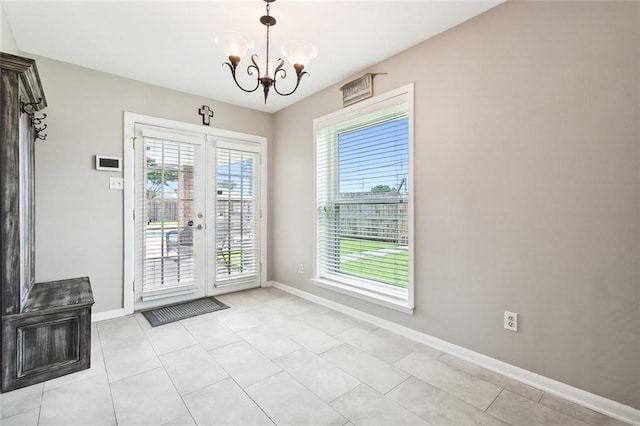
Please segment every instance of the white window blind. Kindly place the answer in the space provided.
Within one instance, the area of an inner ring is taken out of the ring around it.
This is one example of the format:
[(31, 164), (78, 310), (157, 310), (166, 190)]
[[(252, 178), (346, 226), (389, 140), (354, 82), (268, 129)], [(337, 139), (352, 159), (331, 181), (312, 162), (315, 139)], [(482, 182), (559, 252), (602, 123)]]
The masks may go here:
[(316, 215), (317, 219), (316, 248), (316, 279), (340, 284), (344, 287), (363, 290), (374, 297), (398, 299), (408, 306), (411, 283), (410, 250), (410, 211), (409, 174), (410, 136), (409, 103), (406, 99), (396, 97), (388, 101), (376, 104), (356, 114), (352, 113), (316, 123)]
[(259, 275), (258, 223), (257, 174), (256, 161), (258, 157), (257, 153), (221, 148), (217, 148), (216, 179), (216, 216), (216, 286), (221, 286), (257, 280)]
[(196, 171), (194, 160), (198, 146), (188, 143), (151, 137), (144, 137), (142, 167), (142, 172), (137, 180), (138, 202), (136, 209), (139, 225), (137, 242), (142, 246), (137, 249), (142, 275), (142, 288), (143, 298), (174, 291), (192, 285), (196, 280), (195, 256), (193, 242), (195, 194), (194, 181)]

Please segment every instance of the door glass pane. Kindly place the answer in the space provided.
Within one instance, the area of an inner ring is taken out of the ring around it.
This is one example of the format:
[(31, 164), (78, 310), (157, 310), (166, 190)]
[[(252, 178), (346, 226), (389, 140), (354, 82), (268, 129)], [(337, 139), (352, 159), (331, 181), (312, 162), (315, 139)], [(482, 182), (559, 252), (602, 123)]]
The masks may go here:
[(216, 171), (216, 286), (220, 286), (253, 280), (257, 280), (259, 270), (258, 237), (259, 233), (257, 229), (258, 217), (256, 182), (256, 167), (257, 153), (218, 148), (216, 156), (217, 160)]
[(142, 238), (144, 247), (142, 251), (143, 293), (191, 284), (195, 281), (193, 234), (195, 193), (194, 188), (194, 156), (196, 147), (185, 143), (145, 138), (144, 191)]

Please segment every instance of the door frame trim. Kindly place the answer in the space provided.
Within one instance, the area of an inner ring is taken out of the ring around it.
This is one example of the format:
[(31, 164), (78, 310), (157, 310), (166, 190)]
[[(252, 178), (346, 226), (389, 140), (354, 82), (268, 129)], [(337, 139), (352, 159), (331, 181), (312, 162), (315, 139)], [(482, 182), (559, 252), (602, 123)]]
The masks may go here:
[(124, 245), (123, 301), (125, 315), (133, 314), (135, 307), (135, 288), (134, 284), (135, 272), (135, 223), (133, 217), (135, 205), (135, 155), (134, 144), (136, 124), (147, 125), (182, 131), (197, 133), (210, 137), (256, 143), (260, 145), (261, 151), (260, 178), (261, 185), (260, 192), (260, 202), (262, 213), (260, 220), (260, 262), (262, 266), (260, 274), (260, 286), (264, 287), (268, 285), (266, 281), (268, 260), (267, 255), (267, 229), (268, 217), (267, 198), (268, 188), (267, 137), (260, 136), (199, 125), (124, 111), (123, 141), (124, 163), (123, 171), (124, 181), (124, 205), (123, 209)]

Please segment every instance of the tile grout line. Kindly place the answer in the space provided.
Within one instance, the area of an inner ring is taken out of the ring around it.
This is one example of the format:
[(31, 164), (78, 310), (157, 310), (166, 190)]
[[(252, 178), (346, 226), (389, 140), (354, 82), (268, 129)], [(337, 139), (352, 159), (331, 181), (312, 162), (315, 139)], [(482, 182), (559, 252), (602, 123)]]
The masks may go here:
[[(467, 374), (473, 377), (491, 384), (504, 390), (506, 390), (526, 399), (539, 404), (545, 393), (545, 392), (533, 386), (528, 385), (514, 379), (505, 376), (499, 373), (487, 370), (491, 375), (488, 377), (478, 373), (469, 371), (455, 365), (449, 363), (444, 359), (448, 357), (458, 359), (464, 362), (468, 362), (454, 355), (444, 352), (436, 358), (445, 365), (460, 372)], [(541, 395), (536, 399), (530, 397), (511, 388), (506, 387), (494, 379), (494, 376), (501, 376), (508, 381), (512, 381), (519, 385), (522, 385), (528, 388), (541, 392)], [(484, 367), (478, 366), (482, 370), (486, 370)]]
[[(142, 330), (144, 336), (150, 346), (154, 352), (159, 362), (161, 367), (168, 378), (171, 384), (177, 395), (178, 395), (189, 415), (197, 426), (197, 423), (182, 394), (179, 392), (175, 383), (168, 371), (167, 372), (166, 367), (160, 358), (161, 356), (148, 338), (145, 330)], [(187, 328), (179, 321), (175, 321), (183, 327), (187, 333), (191, 334)], [(171, 352), (170, 353), (176, 352), (180, 350), (195, 346), (196, 345), (189, 345), (191, 346), (184, 347)], [(193, 336), (192, 336), (197, 343), (195, 344), (199, 344), (198, 340)], [(170, 422), (179, 418), (178, 417), (169, 421)], [(153, 371), (153, 369), (146, 371)], [(149, 330), (153, 330), (153, 326), (152, 328)]]
[[(287, 370), (276, 364), (282, 370), (268, 377), (265, 378), (259, 382), (253, 384), (250, 386), (254, 386), (279, 374), (284, 373), (306, 390), (318, 398), (318, 400), (325, 404), (334, 411), (347, 420), (344, 424), (350, 423), (350, 419), (343, 414), (335, 409), (330, 403), (334, 401), (350, 391), (346, 391), (329, 402), (327, 402), (297, 379), (296, 377), (290, 374)], [(346, 342), (336, 338), (340, 343), (339, 345), (326, 349), (319, 353), (316, 353), (298, 342), (289, 338), (288, 336), (276, 330), (274, 331), (292, 340), (294, 343), (299, 344), (301, 349), (307, 350), (319, 359), (323, 359), (320, 355), (340, 346), (346, 344)], [(238, 385), (243, 391), (267, 416), (271, 421), (275, 422), (264, 410), (247, 392), (247, 390), (238, 384)], [(271, 359), (261, 352), (260, 350), (240, 336), (245, 342), (269, 359), (270, 361), (275, 363), (275, 360), (285, 357), (289, 354), (282, 355), (273, 359)], [(350, 377), (354, 377), (348, 373), (332, 363), (328, 364)], [(286, 315), (293, 317), (304, 315), (306, 312), (294, 315)], [(359, 383), (359, 387), (362, 383), (359, 379), (353, 378)], [(272, 326), (264, 322), (265, 326), (272, 328)], [(325, 332), (329, 336), (335, 338), (335, 336)], [(234, 382), (236, 381), (230, 376)], [(354, 328), (353, 326), (348, 329)], [(325, 360), (323, 361), (327, 362), (329, 361)], [(314, 327), (314, 329), (319, 330)]]
[[(412, 378), (416, 378), (411, 374), (409, 374), (409, 376), (405, 379), (396, 385), (383, 394), (381, 394), (385, 397), (387, 397), (388, 394)], [(404, 371), (403, 369), (402, 371)]]
[[(195, 343), (188, 345), (183, 347), (177, 348), (168, 352), (160, 354), (149, 339), (147, 333), (144, 329), (142, 331), (145, 338), (148, 342), (161, 364), (164, 365), (160, 359), (161, 356), (171, 354), (187, 348), (188, 348), (201, 344), (196, 337), (192, 335), (192, 333), (182, 324), (181, 320), (173, 322), (178, 324), (194, 339)], [(153, 327), (146, 330), (153, 330), (157, 328)], [(162, 325), (167, 325), (166, 323)]]
[[(547, 405), (540, 402), (543, 398), (546, 392), (544, 392), (540, 399), (536, 404), (537, 404), (543, 407), (551, 410), (555, 412), (579, 421), (586, 424), (590, 426), (598, 426), (597, 422), (595, 423), (591, 420), (587, 421), (587, 420), (582, 419), (575, 415)], [(577, 404), (580, 408), (591, 411), (597, 414), (602, 415), (608, 418), (609, 417), (601, 413), (599, 413), (586, 407)], [(566, 401), (572, 404), (574, 404), (570, 401)]]
[[(273, 424), (277, 426), (277, 424), (274, 419), (272, 419), (269, 415), (258, 402), (254, 400), (244, 387), (242, 387), (230, 374), (229, 377), (241, 390), (255, 405)], [(250, 386), (252, 386), (263, 381), (267, 379), (268, 378), (266, 378), (261, 381), (253, 384)], [(274, 375), (270, 376), (268, 377), (273, 377)]]
[[(104, 370), (110, 397), (115, 423), (116, 426), (118, 425), (118, 418), (116, 410), (111, 386), (112, 384), (109, 378), (109, 374), (106, 363), (106, 360), (98, 326), (97, 323), (95, 327), (101, 354), (102, 354), (103, 366)], [(139, 326), (136, 318), (136, 323)]]
[[(543, 390), (541, 395), (536, 402), (540, 404), (546, 393), (545, 390), (544, 392)], [(543, 403), (542, 405), (544, 405)]]
[(41, 396), (40, 399), (40, 403), (38, 407), (38, 416), (37, 425), (39, 425), (41, 420), (42, 408), (43, 403), (44, 399), (44, 393), (45, 383), (43, 383), (42, 386)]
[[(409, 355), (413, 353), (420, 352), (415, 349), (411, 349), (405, 354), (400, 356), (399, 358), (392, 362), (383, 359), (379, 356), (374, 354), (367, 350), (358, 347), (348, 341), (347, 341), (335, 336), (331, 336), (343, 343), (348, 345), (379, 360), (392, 367), (397, 368), (394, 364), (403, 359)], [(374, 333), (381, 328), (377, 328), (372, 330), (364, 330), (356, 326), (344, 331), (349, 331), (353, 329), (358, 329), (362, 330), (366, 333), (373, 335), (382, 340), (386, 342), (385, 338)], [(438, 359), (439, 357), (434, 358)]]
[[(158, 356), (158, 358), (161, 364), (164, 371), (172, 385), (175, 391), (179, 397), (183, 404), (183, 405), (189, 414), (189, 415), (196, 425), (197, 425), (197, 423), (189, 407), (184, 399), (185, 395), (184, 396), (179, 392), (175, 383), (171, 376), (166, 369), (166, 368)], [(168, 422), (170, 422), (179, 418), (181, 417), (177, 417), (176, 419), (173, 419)], [(198, 390), (194, 391), (195, 392)]]
[(121, 378), (112, 382), (109, 382), (109, 385), (115, 384), (131, 378), (133, 378), (150, 372), (156, 370), (160, 369), (164, 369), (164, 367), (162, 364), (160, 365), (147, 370), (136, 373), (126, 377)]
[[(160, 355), (157, 356), (160, 362), (171, 382), (174, 388), (180, 397), (184, 405), (195, 424), (197, 425), (197, 422), (192, 412), (184, 398), (196, 392), (202, 391), (202, 390), (228, 379), (232, 380), (247, 396), (265, 415), (272, 423), (276, 424), (267, 413), (263, 410), (261, 406), (248, 395), (245, 390), (221, 364), (217, 362), (211, 354), (213, 351), (227, 347), (240, 342), (232, 342), (219, 347), (207, 350), (192, 332), (179, 320), (180, 325), (195, 339), (197, 343), (184, 348), (178, 349), (170, 353), (178, 352), (176, 351), (189, 348), (196, 346), (200, 346), (215, 363), (224, 371), (227, 376), (203, 387), (192, 391), (183, 395), (179, 392), (172, 378), (166, 370), (166, 368), (160, 359)], [(252, 347), (254, 347), (235, 331), (226, 324), (221, 321), (216, 320), (226, 327), (232, 332), (240, 337), (242, 342), (243, 341)], [(229, 307), (233, 309), (238, 309), (237, 312), (245, 312), (236, 307)], [(151, 345), (154, 350), (156, 349)]]
[(483, 412), (484, 412), (490, 415), (490, 413), (488, 413), (489, 408), (491, 407), (503, 392), (504, 391), (504, 387), (503, 389), (502, 387), (500, 391), (496, 396)]
[[(271, 359), (260, 351), (260, 350), (247, 341), (241, 336), (236, 332), (231, 330), (241, 338), (241, 341), (234, 342), (208, 351), (205, 350), (208, 354), (213, 360), (217, 364), (224, 370), (228, 377), (232, 379), (244, 392), (245, 388), (238, 383), (233, 377), (211, 354), (213, 351), (227, 347), (236, 344), (244, 342), (245, 343), (252, 348), (270, 362), (277, 366), (281, 370), (277, 372), (264, 378), (258, 382), (252, 384), (247, 387), (249, 387), (262, 382), (286, 370), (284, 370)], [(219, 383), (221, 380), (215, 383)], [(261, 409), (261, 407), (256, 403)]]
[[(312, 351), (307, 348), (302, 347), (295, 351), (277, 358), (275, 359), (280, 359), (298, 351), (305, 350), (309, 352), (315, 356), (319, 360), (323, 361), (357, 381), (359, 384), (335, 397), (330, 401), (325, 401), (321, 396), (317, 394), (294, 376), (294, 375), (284, 368), (278, 365), (282, 370), (295, 381), (299, 383), (302, 387), (310, 392), (317, 397), (321, 401), (333, 409), (338, 412), (331, 404), (339, 398), (343, 396), (357, 387), (364, 383), (350, 374), (334, 365), (328, 361), (321, 358), (319, 354), (316, 354)], [(348, 419), (347, 417), (340, 413), (343, 416)]]
[[(457, 395), (425, 379), (415, 376), (408, 371), (398, 367), (396, 367), (410, 376), (407, 380), (410, 378), (414, 378), (414, 379), (431, 387), (449, 396), (482, 412), (486, 412), (489, 408), (502, 392), (505, 389), (501, 387), (492, 383), (491, 383), (500, 389), (500, 391), (485, 410), (479, 408), (473, 404)], [(489, 382), (474, 375), (472, 375), (456, 368), (456, 367), (448, 366), (454, 369), (489, 383)], [(443, 361), (439, 358), (446, 353), (444, 353), (432, 359), (435, 361), (438, 361), (445, 365), (448, 365)], [(492, 417), (496, 417), (488, 413), (486, 413)], [(415, 414), (422, 418), (417, 413), (413, 413)], [(411, 353), (417, 353), (415, 350)]]

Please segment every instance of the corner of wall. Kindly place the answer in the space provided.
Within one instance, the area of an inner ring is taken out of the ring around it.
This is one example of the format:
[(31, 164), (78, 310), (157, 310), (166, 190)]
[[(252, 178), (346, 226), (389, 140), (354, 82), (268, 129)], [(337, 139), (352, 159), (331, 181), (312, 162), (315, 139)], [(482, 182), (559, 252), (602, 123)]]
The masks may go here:
[(1, 30), (0, 37), (0, 50), (7, 53), (14, 54), (18, 54), (18, 49), (16, 41), (14, 37), (13, 32), (9, 23), (6, 16), (6, 13), (2, 4), (0, 4), (0, 26)]

